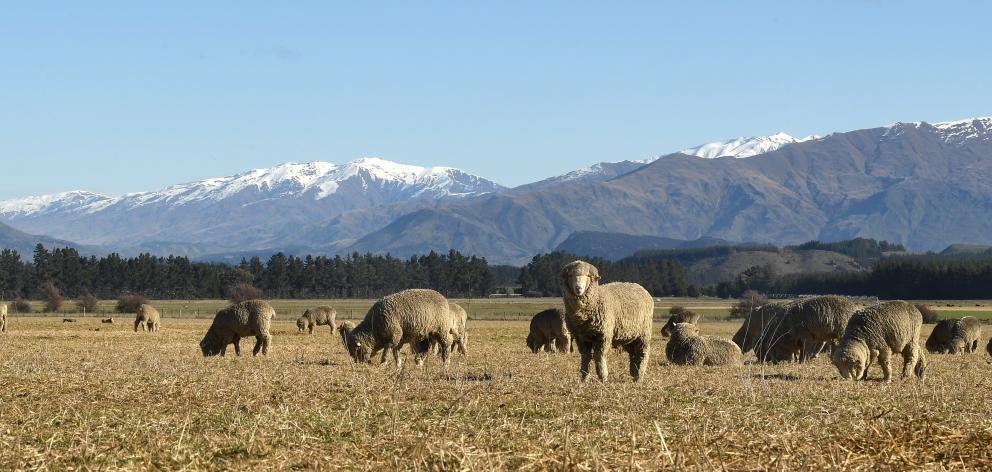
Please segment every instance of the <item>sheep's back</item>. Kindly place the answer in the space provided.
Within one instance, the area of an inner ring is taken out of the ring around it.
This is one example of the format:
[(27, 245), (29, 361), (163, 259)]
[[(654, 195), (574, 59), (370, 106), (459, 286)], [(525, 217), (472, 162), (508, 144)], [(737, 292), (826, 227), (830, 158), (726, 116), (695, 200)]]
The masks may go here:
[(875, 350), (886, 347), (895, 352), (901, 352), (909, 343), (917, 342), (922, 324), (922, 314), (912, 305), (903, 301), (890, 301), (859, 309), (852, 317), (845, 332), (843, 342), (849, 338), (863, 341), (871, 349)]
[(799, 300), (790, 306), (790, 312), (786, 321), (790, 324), (792, 331), (802, 336), (808, 336), (821, 341), (826, 341), (832, 339), (839, 339), (843, 334), (847, 324), (858, 308), (856, 304), (843, 297), (835, 296), (820, 296)]
[(611, 312), (615, 320), (614, 341), (624, 342), (644, 338), (650, 338), (654, 308), (654, 302), (651, 296), (641, 285), (633, 283), (617, 282), (603, 285), (599, 287), (604, 303), (604, 307)]
[(540, 311), (532, 317), (530, 324), (530, 333), (541, 333), (545, 338), (553, 338), (564, 331), (567, 331), (564, 320), (564, 312), (556, 308)]
[(322, 325), (330, 324), (334, 322), (336, 317), (336, 310), (329, 306), (318, 306), (307, 309), (302, 316), (305, 317), (315, 324)]
[(275, 311), (267, 302), (259, 300), (250, 300), (235, 304), (218, 312), (214, 319), (210, 329), (222, 333), (234, 334), (240, 337), (255, 336), (269, 333), (271, 320), (275, 315)]
[(395, 333), (402, 333), (403, 339), (423, 339), (433, 333), (448, 333), (451, 328), (447, 299), (436, 291), (427, 289), (410, 289), (386, 296), (375, 303), (356, 330), (368, 329), (377, 334), (377, 337), (387, 337)]

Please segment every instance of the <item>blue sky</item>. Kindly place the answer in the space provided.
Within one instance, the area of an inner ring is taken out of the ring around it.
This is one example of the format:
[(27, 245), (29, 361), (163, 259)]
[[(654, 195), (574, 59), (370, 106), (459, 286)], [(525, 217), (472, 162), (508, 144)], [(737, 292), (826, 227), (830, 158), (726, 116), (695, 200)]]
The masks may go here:
[(991, 2), (654, 2), (38, 2), (6, 3), (0, 23), (0, 154), (3, 170), (0, 199), (80, 188), (110, 194), (156, 189), (166, 185), (294, 161), (343, 162), (367, 155), (411, 164), (456, 166), (508, 185), (517, 185), (601, 161), (641, 159), (718, 139), (785, 132), (795, 135), (820, 134), (914, 120), (941, 121), (992, 114), (992, 52), (987, 33)]

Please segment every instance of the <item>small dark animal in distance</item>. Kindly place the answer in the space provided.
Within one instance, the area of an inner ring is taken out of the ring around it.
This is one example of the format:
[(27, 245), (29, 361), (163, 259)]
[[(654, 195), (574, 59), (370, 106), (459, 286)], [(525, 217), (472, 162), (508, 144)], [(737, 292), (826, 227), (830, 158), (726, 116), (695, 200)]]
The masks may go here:
[(63, 323), (75, 323), (76, 321), (75, 319), (69, 318), (65, 318), (61, 321), (63, 321)]

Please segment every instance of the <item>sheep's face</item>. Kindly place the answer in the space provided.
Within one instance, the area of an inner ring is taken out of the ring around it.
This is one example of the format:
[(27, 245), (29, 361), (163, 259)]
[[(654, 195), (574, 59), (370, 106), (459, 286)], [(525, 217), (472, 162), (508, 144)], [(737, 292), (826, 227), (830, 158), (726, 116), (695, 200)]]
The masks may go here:
[(575, 261), (563, 267), (560, 274), (563, 289), (577, 297), (581, 297), (587, 294), (591, 286), (598, 283), (600, 279), (597, 269), (591, 264), (581, 261)]
[(965, 352), (966, 343), (963, 339), (959, 338), (954, 338), (949, 342), (948, 347), (948, 353), (953, 354), (961, 353)]
[(536, 350), (536, 342), (533, 336), (534, 335), (528, 335), (526, 339), (526, 343), (527, 347), (533, 351)]
[(699, 331), (697, 325), (690, 323), (673, 323), (672, 328), (670, 332), (672, 336), (692, 337), (698, 335)]
[(838, 369), (840, 376), (844, 379), (856, 380), (861, 379), (867, 367), (867, 359), (858, 352), (844, 352), (836, 351), (832, 359), (834, 364)]
[(345, 324), (340, 328), (343, 343), (346, 350), (355, 362), (362, 363), (368, 363), (372, 362), (372, 341), (365, 336), (359, 336), (355, 334), (349, 324)]
[(202, 354), (206, 357), (213, 356), (220, 354), (221, 349), (219, 343), (215, 342), (215, 340), (206, 337), (201, 341), (200, 346)]

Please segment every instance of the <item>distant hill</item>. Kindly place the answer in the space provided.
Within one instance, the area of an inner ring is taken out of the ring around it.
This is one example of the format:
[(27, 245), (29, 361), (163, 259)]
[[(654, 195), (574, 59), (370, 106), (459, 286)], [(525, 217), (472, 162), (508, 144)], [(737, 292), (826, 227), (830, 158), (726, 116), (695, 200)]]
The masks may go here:
[(12, 249), (17, 251), (21, 256), (23, 260), (30, 257), (34, 250), (36, 245), (42, 243), (46, 248), (61, 247), (73, 247), (81, 252), (90, 253), (96, 253), (100, 251), (96, 248), (77, 244), (69, 241), (44, 236), (32, 235), (16, 229), (6, 224), (0, 223), (0, 249)]
[(940, 256), (952, 256), (975, 255), (980, 255), (984, 254), (990, 250), (992, 250), (992, 246), (988, 245), (964, 244), (951, 244), (939, 253)]
[(714, 238), (705, 237), (694, 240), (687, 240), (663, 237), (592, 231), (578, 231), (571, 234), (567, 239), (557, 246), (555, 250), (583, 256), (598, 257), (616, 261), (633, 255), (637, 252), (686, 248), (703, 248), (717, 246), (739, 246), (740, 243)]
[(776, 275), (808, 273), (865, 271), (871, 268), (849, 256), (835, 252), (816, 250), (797, 250), (785, 249), (780, 251), (735, 251), (721, 256), (706, 258), (692, 262), (685, 267), (686, 277), (690, 284), (709, 285), (732, 279), (742, 272), (754, 266), (770, 266)]

